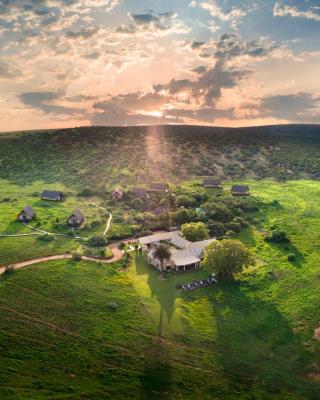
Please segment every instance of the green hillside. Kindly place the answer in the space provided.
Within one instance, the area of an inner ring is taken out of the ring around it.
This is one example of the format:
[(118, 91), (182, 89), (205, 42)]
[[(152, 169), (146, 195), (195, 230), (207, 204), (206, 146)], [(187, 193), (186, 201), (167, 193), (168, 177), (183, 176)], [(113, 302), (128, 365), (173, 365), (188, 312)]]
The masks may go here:
[(137, 183), (167, 179), (172, 181), (206, 175), (215, 175), (225, 179), (258, 178), (294, 179), (304, 177), (319, 177), (320, 165), (320, 128), (316, 125), (286, 125), (252, 128), (215, 128), (192, 126), (134, 127), (125, 128), (117, 127), (94, 127), (9, 134), (0, 135), (0, 177), (22, 185), (29, 184), (39, 180), (51, 183), (59, 181), (68, 186), (89, 186), (103, 190), (109, 190), (111, 185), (133, 185)]
[[(28, 233), (31, 229), (16, 222), (16, 216), (27, 203), (35, 209), (38, 218), (30, 226), (69, 236), (66, 220), (72, 209), (80, 208), (88, 220), (78, 232), (83, 240), (58, 236), (49, 241), (37, 236), (15, 237), (0, 237), (0, 265), (48, 255), (61, 254), (82, 247), (86, 252), (102, 251), (91, 247), (87, 239), (103, 232), (107, 216), (95, 203), (113, 214), (112, 227), (105, 237), (110, 242), (141, 235), (159, 227), (190, 221), (205, 221), (211, 236), (239, 239), (250, 249), (256, 263), (239, 275), (235, 283), (223, 283), (189, 292), (180, 291), (178, 285), (208, 276), (208, 272), (202, 269), (186, 273), (168, 275), (166, 280), (160, 280), (158, 271), (147, 264), (143, 254), (134, 251), (132, 262), (107, 264), (68, 260), (52, 261), (31, 266), (0, 276), (0, 400), (110, 399), (115, 400), (183, 399), (226, 400), (318, 400), (320, 391), (320, 342), (314, 336), (319, 325), (320, 181), (316, 179), (319, 169), (320, 136), (318, 126), (273, 127), (232, 130), (194, 127), (136, 128), (83, 128), (59, 131), (0, 135), (0, 235)], [(165, 195), (155, 195), (145, 204), (127, 194), (129, 188), (161, 180), (170, 183), (170, 189), (177, 195), (178, 203), (167, 215), (154, 216), (152, 209), (165, 200)], [(63, 203), (42, 202), (39, 198), (43, 188), (62, 190), (68, 195)], [(221, 176), (224, 190), (203, 189), (202, 175)], [(251, 195), (245, 198), (232, 198), (229, 187), (234, 183), (248, 183)], [(114, 202), (110, 196), (111, 189), (119, 185), (125, 190), (125, 197), (121, 203)], [(272, 232), (284, 232), (288, 240), (277, 243), (265, 240)], [(84, 195), (83, 188), (91, 190)]]

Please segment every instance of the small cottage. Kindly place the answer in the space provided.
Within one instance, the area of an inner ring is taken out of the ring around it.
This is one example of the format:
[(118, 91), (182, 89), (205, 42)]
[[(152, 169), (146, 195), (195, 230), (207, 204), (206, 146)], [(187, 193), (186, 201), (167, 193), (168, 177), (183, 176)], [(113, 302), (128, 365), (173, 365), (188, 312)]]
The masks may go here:
[(247, 185), (233, 185), (231, 189), (232, 196), (233, 195), (237, 195), (244, 196), (249, 195), (249, 186)]
[(60, 202), (58, 201), (63, 201), (65, 197), (63, 193), (59, 191), (54, 191), (44, 190), (41, 196), (42, 201), (43, 200), (54, 201)]
[(163, 193), (168, 192), (169, 188), (169, 185), (166, 183), (150, 183), (148, 191), (151, 193)]
[(21, 212), (18, 216), (18, 221), (23, 222), (29, 222), (35, 218), (36, 216), (35, 212), (34, 211), (31, 206), (26, 206)]
[(118, 188), (114, 191), (113, 190), (112, 196), (113, 200), (117, 201), (121, 201), (122, 200), (124, 195), (123, 191)]
[(132, 188), (130, 192), (131, 196), (138, 198), (144, 199), (149, 197), (148, 192), (146, 189), (142, 188)]
[(211, 177), (205, 177), (203, 181), (203, 187), (206, 188), (211, 188), (222, 189), (222, 184), (221, 180), (215, 179)]
[(79, 209), (77, 209), (73, 211), (73, 212), (69, 217), (67, 221), (68, 225), (72, 227), (77, 227), (81, 226), (84, 221), (85, 221), (85, 217), (84, 216)]

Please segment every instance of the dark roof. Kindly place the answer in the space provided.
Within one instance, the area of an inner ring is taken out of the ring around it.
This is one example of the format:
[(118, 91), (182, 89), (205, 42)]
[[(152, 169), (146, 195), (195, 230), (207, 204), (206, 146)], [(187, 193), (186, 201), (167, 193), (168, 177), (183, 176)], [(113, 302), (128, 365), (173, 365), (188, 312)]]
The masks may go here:
[(147, 190), (143, 188), (133, 188), (132, 190), (131, 188), (131, 193), (139, 197), (145, 197), (147, 194)]
[(55, 199), (59, 197), (63, 197), (63, 193), (59, 191), (54, 191), (44, 190), (41, 197), (50, 198)]
[(169, 185), (166, 183), (151, 183), (149, 186), (149, 191), (155, 191), (164, 192), (168, 190), (169, 189)]
[(221, 187), (222, 185), (222, 184), (221, 180), (213, 178), (214, 177), (205, 177), (203, 181), (203, 185), (206, 186)]
[(35, 216), (35, 213), (31, 206), (26, 206), (21, 213), (22, 214), (26, 215), (27, 217), (32, 218)]
[(70, 218), (74, 216), (78, 219), (84, 219), (84, 216), (79, 209), (75, 209), (72, 213), (69, 218)]
[(231, 192), (242, 193), (247, 193), (249, 190), (249, 186), (247, 185), (233, 185), (231, 190), (233, 191)]

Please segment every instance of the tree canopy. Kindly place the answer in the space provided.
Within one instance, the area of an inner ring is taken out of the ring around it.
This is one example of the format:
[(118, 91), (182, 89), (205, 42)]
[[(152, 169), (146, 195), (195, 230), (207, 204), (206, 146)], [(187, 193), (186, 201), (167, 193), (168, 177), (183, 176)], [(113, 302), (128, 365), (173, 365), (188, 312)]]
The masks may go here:
[(182, 225), (181, 230), (182, 233), (184, 237), (188, 240), (194, 242), (209, 239), (209, 234), (208, 229), (204, 223), (202, 222), (193, 222)]
[(163, 271), (164, 261), (171, 258), (171, 253), (170, 249), (167, 245), (163, 244), (161, 244), (154, 250), (153, 255), (153, 257), (159, 261), (161, 266), (161, 275), (163, 275)]
[(241, 242), (237, 240), (226, 239), (221, 241), (216, 241), (210, 244), (206, 249), (204, 259), (202, 262), (202, 266), (216, 273), (219, 278), (224, 279), (233, 279), (235, 274), (243, 271), (243, 269), (252, 263), (253, 259), (248, 249)]

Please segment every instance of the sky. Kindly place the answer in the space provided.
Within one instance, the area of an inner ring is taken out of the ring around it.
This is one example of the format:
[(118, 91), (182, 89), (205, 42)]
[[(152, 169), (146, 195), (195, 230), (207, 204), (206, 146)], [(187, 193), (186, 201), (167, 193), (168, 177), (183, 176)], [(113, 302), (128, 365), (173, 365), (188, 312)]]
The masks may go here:
[(91, 125), (192, 124), (222, 126), (245, 126), (290, 123), (320, 123), (320, 0), (0, 0), (0, 131), (58, 128)]

